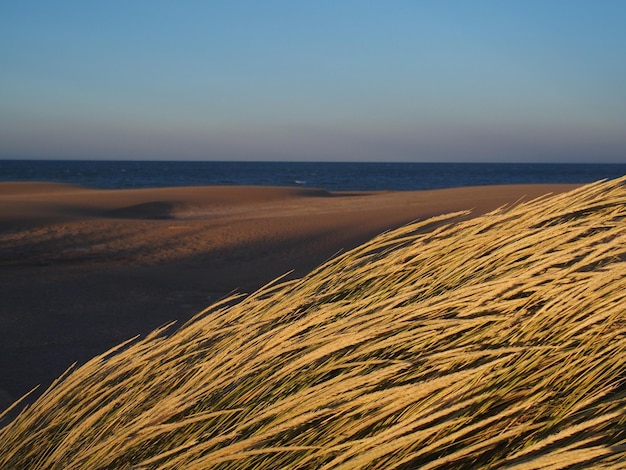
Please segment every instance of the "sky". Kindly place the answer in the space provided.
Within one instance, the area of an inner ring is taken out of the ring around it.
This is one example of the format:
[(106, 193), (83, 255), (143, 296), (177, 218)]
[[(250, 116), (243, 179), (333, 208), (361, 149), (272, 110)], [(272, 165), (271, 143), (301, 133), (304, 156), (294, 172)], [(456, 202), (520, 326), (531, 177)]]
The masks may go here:
[(56, 0), (0, 0), (0, 158), (47, 159), (220, 160), (479, 162), (626, 162), (626, 0), (419, 0), (220, 1), (110, 0), (99, 2)]

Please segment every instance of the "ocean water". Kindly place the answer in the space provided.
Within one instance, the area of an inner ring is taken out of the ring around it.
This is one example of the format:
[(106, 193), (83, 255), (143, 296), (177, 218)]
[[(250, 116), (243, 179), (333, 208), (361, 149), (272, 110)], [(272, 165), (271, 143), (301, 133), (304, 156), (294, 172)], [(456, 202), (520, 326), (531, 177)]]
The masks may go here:
[(417, 190), (482, 185), (538, 183), (588, 183), (607, 178), (611, 179), (626, 175), (626, 164), (517, 164), (495, 163), (339, 163), (317, 162), (214, 162), (150, 161), (69, 161), (31, 160), (0, 160), (0, 181), (49, 181), (75, 184), (89, 187), (117, 189), (176, 186), (226, 185), (298, 186), (336, 190)]

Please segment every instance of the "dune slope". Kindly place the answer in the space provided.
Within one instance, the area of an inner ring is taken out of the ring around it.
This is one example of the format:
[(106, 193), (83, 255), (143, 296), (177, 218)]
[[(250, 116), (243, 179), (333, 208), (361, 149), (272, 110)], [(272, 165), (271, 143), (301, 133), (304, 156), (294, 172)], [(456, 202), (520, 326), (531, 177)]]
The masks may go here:
[(175, 331), (170, 326), (104, 354), (60, 378), (37, 402), (0, 430), (0, 468), (479, 468), (562, 468), (579, 467), (623, 468), (626, 464), (626, 188), (623, 180), (591, 184), (562, 195), (546, 197), (451, 225), (452, 215), (433, 218), (384, 234), (318, 268), (304, 278), (268, 286), (247, 297), (215, 304)]

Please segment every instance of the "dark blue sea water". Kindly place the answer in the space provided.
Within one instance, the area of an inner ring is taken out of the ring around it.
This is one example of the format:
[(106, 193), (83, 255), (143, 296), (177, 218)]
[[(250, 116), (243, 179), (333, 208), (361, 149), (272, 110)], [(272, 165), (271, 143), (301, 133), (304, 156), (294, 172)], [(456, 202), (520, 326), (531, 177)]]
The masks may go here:
[(626, 174), (626, 164), (503, 164), (481, 163), (339, 163), (317, 162), (217, 162), (145, 161), (60, 161), (0, 160), (0, 181), (49, 181), (69, 183), (98, 188), (136, 188), (199, 185), (238, 185), (301, 186), (335, 190), (416, 190), (481, 185), (535, 183), (586, 183), (608, 178), (615, 178)]

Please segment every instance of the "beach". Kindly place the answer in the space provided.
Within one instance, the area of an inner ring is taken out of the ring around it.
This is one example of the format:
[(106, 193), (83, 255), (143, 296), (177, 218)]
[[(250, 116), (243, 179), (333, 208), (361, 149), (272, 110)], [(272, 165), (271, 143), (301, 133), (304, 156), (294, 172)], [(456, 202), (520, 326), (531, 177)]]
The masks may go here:
[(131, 190), (97, 190), (56, 183), (1, 183), (0, 194), (0, 411), (39, 383), (44, 389), (72, 363), (81, 363), (119, 343), (137, 335), (143, 335), (175, 319), (180, 323), (232, 292), (250, 293), (281, 275), (299, 278), (336, 254), (354, 248), (378, 234), (410, 222), (452, 212), (472, 210), (457, 220), (483, 214), (504, 205), (570, 190), (578, 185), (513, 185), (402, 192), (333, 192), (304, 188), (254, 187), (184, 187)]

